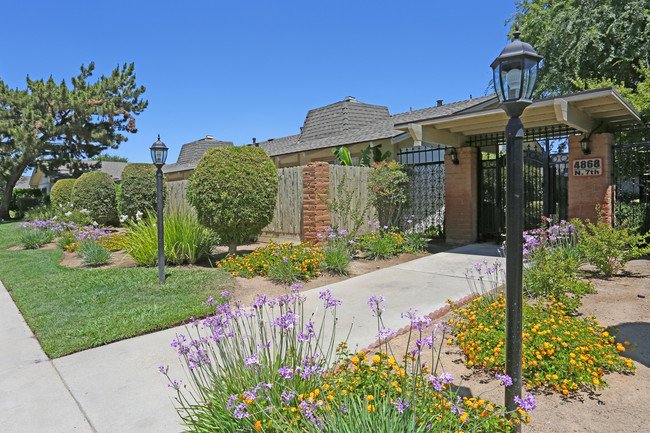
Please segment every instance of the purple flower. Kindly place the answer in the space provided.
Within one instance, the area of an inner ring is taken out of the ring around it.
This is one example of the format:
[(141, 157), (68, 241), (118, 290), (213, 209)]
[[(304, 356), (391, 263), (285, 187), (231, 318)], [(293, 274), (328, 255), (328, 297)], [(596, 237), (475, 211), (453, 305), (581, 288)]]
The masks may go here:
[(397, 333), (389, 328), (385, 327), (381, 329), (380, 329), (379, 333), (376, 335), (376, 339), (377, 339), (381, 341), (386, 340), (391, 337), (396, 337)]
[(294, 313), (290, 310), (286, 313), (275, 319), (273, 325), (281, 328), (286, 331), (294, 328), (296, 322), (299, 317), (300, 316)]
[(429, 328), (431, 321), (430, 317), (425, 316), (421, 316), (423, 317), (411, 317), (411, 327), (419, 331), (422, 331)]
[(169, 367), (170, 366), (166, 366), (160, 365), (158, 368), (161, 373), (166, 375), (168, 371)]
[(335, 307), (342, 304), (342, 301), (335, 299), (331, 293), (329, 289), (326, 290), (319, 293), (319, 299), (323, 300), (325, 309), (327, 309), (331, 307)]
[(252, 368), (256, 369), (259, 364), (259, 354), (256, 353), (251, 355), (245, 359), (244, 364), (246, 368)]
[(512, 385), (513, 383), (511, 378), (506, 374), (502, 375), (496, 372), (495, 377), (498, 379), (502, 381), (503, 385), (507, 387)]
[(408, 402), (404, 399), (398, 399), (397, 401), (391, 402), (391, 404), (396, 406), (396, 408), (399, 413), (403, 413), (405, 409), (406, 408), (410, 406)]
[(290, 366), (286, 366), (278, 369), (278, 373), (285, 379), (291, 379), (293, 376), (293, 370)]
[(374, 316), (379, 317), (380, 317), (383, 311), (385, 311), (385, 306), (381, 305), (381, 303), (385, 301), (385, 299), (383, 295), (374, 295), (369, 298), (369, 300), (367, 304), (369, 305)]
[(523, 400), (518, 396), (515, 396), (514, 401), (525, 411), (530, 411), (535, 409), (536, 407), (536, 401), (534, 397), (529, 392)]
[(246, 403), (240, 403), (235, 409), (233, 413), (233, 416), (238, 419), (247, 418), (249, 417), (249, 413), (247, 411), (247, 407)]

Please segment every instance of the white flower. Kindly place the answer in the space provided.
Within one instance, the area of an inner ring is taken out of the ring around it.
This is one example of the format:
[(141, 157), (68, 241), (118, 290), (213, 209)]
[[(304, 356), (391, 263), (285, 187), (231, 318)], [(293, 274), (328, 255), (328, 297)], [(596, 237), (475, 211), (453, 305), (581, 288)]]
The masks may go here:
[(83, 214), (88, 214), (89, 212), (89, 210), (88, 210), (84, 208), (85, 209), (83, 209), (79, 212), (85, 213)]
[(92, 224), (94, 226), (98, 226), (99, 224), (95, 221), (93, 221)]
[(139, 221), (142, 217), (143, 213), (141, 211), (137, 211), (136, 216), (136, 220)]
[(121, 215), (120, 217), (120, 221), (121, 223), (125, 222), (128, 217), (128, 215)]
[(69, 211), (64, 214), (66, 217), (69, 217), (73, 214), (71, 213), (73, 212)]

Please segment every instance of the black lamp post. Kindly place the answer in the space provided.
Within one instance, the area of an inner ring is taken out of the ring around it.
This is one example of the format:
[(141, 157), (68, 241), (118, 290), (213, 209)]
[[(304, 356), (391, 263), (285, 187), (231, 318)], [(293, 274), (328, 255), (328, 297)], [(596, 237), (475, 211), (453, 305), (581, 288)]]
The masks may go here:
[(164, 165), (167, 157), (168, 149), (164, 143), (160, 141), (160, 135), (158, 135), (158, 140), (152, 145), (150, 149), (152, 161), (157, 168), (156, 178), (157, 182), (157, 216), (158, 238), (158, 264), (159, 284), (163, 284), (165, 281), (165, 273), (164, 268), (165, 264), (164, 251), (163, 209), (163, 195), (162, 191), (163, 187), (163, 177), (162, 168)]
[(542, 59), (531, 46), (519, 39), (520, 33), (517, 27), (513, 39), (491, 65), (494, 73), (494, 85), (501, 107), (510, 118), (505, 129), (507, 164), (506, 245), (506, 374), (512, 378), (512, 385), (506, 387), (505, 396), (507, 411), (514, 411), (518, 408), (514, 397), (521, 397), (522, 377), (522, 335), (523, 301), (522, 279), (523, 269), (523, 149), (524, 127), (522, 122), (519, 118), (527, 106), (532, 103), (532, 94), (537, 76), (539, 63)]

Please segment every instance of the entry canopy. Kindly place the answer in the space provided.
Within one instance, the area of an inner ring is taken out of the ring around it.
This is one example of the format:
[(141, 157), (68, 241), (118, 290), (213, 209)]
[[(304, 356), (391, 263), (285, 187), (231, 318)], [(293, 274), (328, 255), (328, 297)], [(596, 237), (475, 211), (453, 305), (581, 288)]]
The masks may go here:
[[(555, 129), (559, 128), (571, 131), (577, 134), (611, 130), (643, 123), (639, 113), (613, 88), (609, 87), (536, 100), (526, 109), (521, 118), (527, 132), (538, 130), (542, 131), (548, 128)], [(495, 96), (495, 106), (475, 111), (467, 111), (451, 115), (422, 120), (415, 123), (406, 123), (394, 125), (396, 129), (410, 132), (416, 146), (424, 144), (438, 144), (455, 147), (460, 147), (468, 144), (473, 136), (502, 133), (509, 118), (503, 110), (496, 106), (497, 100)]]

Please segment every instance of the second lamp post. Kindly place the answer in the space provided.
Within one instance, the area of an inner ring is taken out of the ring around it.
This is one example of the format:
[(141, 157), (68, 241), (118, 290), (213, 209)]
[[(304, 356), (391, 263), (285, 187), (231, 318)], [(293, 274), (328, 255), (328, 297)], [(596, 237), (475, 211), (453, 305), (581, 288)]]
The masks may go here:
[(157, 191), (157, 214), (158, 248), (158, 266), (159, 284), (163, 284), (165, 281), (165, 273), (164, 238), (163, 215), (163, 177), (162, 168), (164, 165), (167, 157), (168, 149), (164, 143), (160, 141), (160, 135), (158, 135), (158, 139), (150, 148), (152, 161), (157, 169), (156, 175)]
[(506, 387), (505, 396), (506, 409), (510, 412), (516, 411), (518, 406), (514, 397), (521, 398), (522, 374), (523, 291), (522, 287), (523, 265), (523, 151), (524, 127), (520, 117), (527, 106), (532, 103), (532, 94), (536, 81), (539, 63), (542, 59), (530, 45), (519, 39), (520, 33), (517, 28), (512, 42), (508, 44), (492, 64), (495, 90), (501, 107), (510, 118), (505, 129), (507, 169), (506, 190), (507, 194), (506, 211), (506, 374), (512, 378), (512, 385)]

